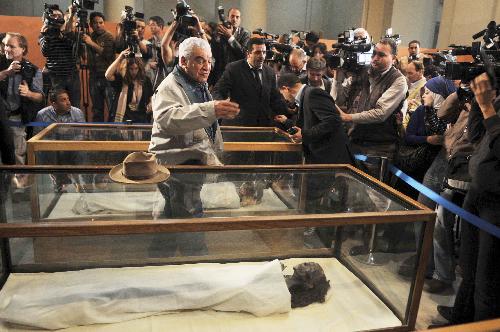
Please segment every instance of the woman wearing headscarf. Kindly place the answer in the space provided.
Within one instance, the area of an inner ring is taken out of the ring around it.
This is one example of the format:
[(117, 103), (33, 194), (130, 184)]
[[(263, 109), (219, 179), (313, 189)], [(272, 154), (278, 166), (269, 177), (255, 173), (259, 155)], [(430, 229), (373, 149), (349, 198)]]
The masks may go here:
[[(436, 192), (440, 192), (442, 184), (447, 168), (446, 150), (442, 148), (443, 140), (443, 135), (446, 129), (446, 124), (438, 118), (437, 113), (446, 98), (456, 90), (454, 82), (440, 76), (429, 80), (425, 85), (422, 105), (417, 108), (411, 118), (406, 131), (405, 141), (408, 146), (419, 146), (426, 147), (412, 160), (400, 161), (400, 166), (407, 165), (412, 171), (405, 170), (403, 166), (402, 170), (408, 173), (418, 181), (423, 183), (427, 187)], [(410, 196), (418, 196), (419, 201), (431, 209), (435, 208), (435, 203), (424, 195), (420, 194), (400, 181), (396, 185), (399, 190), (404, 192)], [(413, 272), (416, 257), (412, 256), (403, 262), (399, 269), (399, 273), (404, 276), (410, 276)], [(429, 262), (426, 276), (431, 278), (434, 270), (434, 263), (432, 258)], [(416, 225), (415, 230), (416, 239), (419, 239), (420, 225)]]
[(421, 154), (414, 155), (418, 160), (411, 160), (413, 170), (408, 172), (418, 180), (422, 180), (425, 173), (429, 168), (440, 150), (443, 142), (443, 135), (446, 129), (446, 124), (438, 118), (437, 113), (445, 99), (452, 93), (456, 91), (456, 87), (454, 86), (453, 82), (443, 77), (437, 77), (428, 81), (424, 87), (424, 93), (422, 97), (423, 103), (415, 111), (408, 124), (405, 137), (405, 142), (408, 146), (415, 147), (420, 147)]

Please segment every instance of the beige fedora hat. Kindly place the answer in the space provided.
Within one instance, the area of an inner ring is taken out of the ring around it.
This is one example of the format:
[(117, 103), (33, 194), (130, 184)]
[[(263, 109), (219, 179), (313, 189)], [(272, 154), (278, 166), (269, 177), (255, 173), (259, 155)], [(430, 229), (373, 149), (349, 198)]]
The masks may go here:
[(152, 184), (162, 182), (168, 179), (170, 172), (166, 167), (157, 163), (155, 155), (151, 153), (141, 152), (133, 152), (126, 157), (122, 163), (115, 166), (109, 171), (109, 176), (114, 182), (133, 184)]

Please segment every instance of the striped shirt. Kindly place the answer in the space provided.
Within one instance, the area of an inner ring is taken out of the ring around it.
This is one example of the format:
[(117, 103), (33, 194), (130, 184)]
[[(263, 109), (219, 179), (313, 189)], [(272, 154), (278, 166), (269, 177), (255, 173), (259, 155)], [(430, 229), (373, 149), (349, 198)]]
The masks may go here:
[(46, 58), (46, 66), (51, 75), (59, 77), (69, 77), (76, 69), (76, 58), (73, 54), (74, 37), (74, 33), (63, 34), (63, 37), (53, 36), (45, 34), (41, 34), (39, 38), (39, 42), (43, 56)]

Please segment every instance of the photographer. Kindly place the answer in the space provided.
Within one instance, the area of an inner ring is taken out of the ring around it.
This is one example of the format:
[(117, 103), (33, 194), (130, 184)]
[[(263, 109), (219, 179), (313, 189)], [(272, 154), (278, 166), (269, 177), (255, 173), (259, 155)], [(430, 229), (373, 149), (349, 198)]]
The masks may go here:
[(313, 48), (319, 43), (320, 37), (318, 33), (314, 31), (311, 31), (306, 34), (305, 39), (305, 44), (303, 48), (307, 55), (308, 56), (312, 57), (313, 55)]
[(133, 13), (133, 8), (126, 6), (125, 10), (122, 14), (122, 21), (117, 26), (117, 32), (115, 42), (115, 52), (119, 53), (128, 48), (134, 49), (131, 56), (142, 57), (145, 62), (151, 57), (151, 50), (150, 43), (144, 39), (145, 25), (142, 13)]
[[(471, 88), (475, 96), (469, 116), (469, 136), (472, 142), (479, 142), (469, 162), (469, 171), (472, 178), (471, 186), (466, 196), (463, 208), (486, 221), (499, 226), (500, 216), (500, 155), (500, 118), (498, 114), (500, 107), (500, 100), (497, 96), (497, 92), (493, 89), (487, 74), (483, 73), (471, 82)], [(465, 221), (462, 225), (460, 259), (463, 279), (459, 287), (453, 308), (450, 308), (448, 320), (452, 324), (496, 318), (500, 316), (500, 285), (498, 281), (498, 273), (500, 269), (500, 262), (497, 255), (500, 250), (500, 240), (492, 235)]]
[(68, 91), (72, 104), (79, 108), (80, 102), (80, 78), (76, 64), (77, 58), (74, 51), (76, 36), (72, 31), (75, 7), (69, 6), (69, 16), (65, 22), (63, 13), (57, 5), (51, 5), (46, 7), (43, 17), (44, 21), (39, 38), (39, 42), (42, 54), (46, 59), (46, 65), (51, 85), (51, 89), (56, 90), (62, 89)]
[[(401, 111), (408, 87), (405, 77), (392, 65), (397, 53), (397, 46), (393, 39), (384, 38), (375, 45), (369, 69), (364, 69), (360, 74), (360, 90), (356, 97), (358, 104), (352, 106), (348, 113), (341, 111), (341, 117), (344, 122), (353, 122), (353, 127), (349, 134), (354, 151), (365, 155), (380, 156), (393, 160), (396, 152), (399, 135), (396, 114)], [(378, 177), (378, 166), (371, 164), (367, 164), (368, 172), (373, 176)]]
[(114, 97), (114, 92), (104, 75), (107, 69), (114, 59), (114, 45), (113, 36), (109, 32), (105, 30), (105, 18), (103, 14), (99, 12), (92, 12), (89, 18), (92, 31), (91, 35), (83, 34), (82, 39), (88, 47), (87, 49), (89, 73), (89, 79), (90, 95), (92, 99), (93, 113), (92, 121), (97, 122), (104, 122), (104, 105), (107, 104), (109, 111)]
[[(41, 71), (36, 66), (29, 62), (24, 57), (28, 52), (28, 44), (26, 38), (22, 35), (18, 33), (7, 33), (3, 41), (5, 45), (5, 52), (8, 68), (0, 68), (0, 93), (5, 102), (6, 111), (8, 112), (10, 121), (26, 123), (33, 121), (38, 111), (41, 107), (44, 97), (42, 90), (43, 86)], [(26, 142), (27, 133), (25, 126), (12, 126), (14, 139), (16, 158), (16, 164), (25, 164)]]
[[(360, 73), (368, 68), (369, 64), (369, 58), (372, 50), (367, 51), (354, 51), (349, 49), (371, 44), (371, 38), (367, 31), (363, 28), (357, 28), (353, 30), (344, 31), (344, 34), (339, 35), (339, 41), (337, 45), (333, 45), (335, 51), (326, 55), (327, 67), (329, 68), (330, 76), (333, 76), (332, 88), (330, 93), (336, 102), (336, 105), (342, 108), (342, 110), (347, 110), (356, 108), (359, 101), (357, 98), (361, 84), (361, 77)], [(347, 50), (343, 49), (343, 45)]]
[[(182, 17), (180, 16), (176, 16), (176, 20), (171, 23), (161, 41), (161, 53), (163, 62), (170, 73), (179, 61), (177, 54), (178, 50), (178, 46), (185, 38), (193, 36), (206, 40), (208, 39), (197, 16), (188, 8), (183, 10), (187, 10), (190, 13), (185, 15), (192, 19), (189, 25), (183, 22)], [(190, 25), (192, 22), (193, 26)]]
[(152, 36), (148, 41), (150, 45), (151, 49), (151, 57), (148, 61), (146, 67), (146, 73), (149, 78), (153, 84), (153, 87), (156, 88), (167, 75), (165, 66), (162, 59), (161, 54), (161, 42), (163, 37), (164, 21), (161, 17), (157, 16), (150, 17), (148, 26), (149, 26)]
[(140, 57), (130, 57), (130, 51), (127, 49), (122, 52), (108, 68), (105, 75), (107, 80), (115, 82), (115, 85), (120, 93), (116, 95), (111, 111), (115, 115), (114, 122), (121, 122), (130, 121), (134, 123), (151, 123), (151, 97), (153, 94), (152, 84), (145, 74), (145, 69), (143, 61)]
[(215, 59), (215, 61), (221, 61), (225, 65), (238, 60), (245, 59), (246, 55), (246, 51), (247, 44), (250, 38), (250, 32), (240, 26), (241, 22), (241, 14), (239, 9), (235, 8), (230, 8), (228, 11), (228, 21), (223, 22), (217, 26), (217, 34), (222, 40), (224, 48), (224, 57), (221, 59)]

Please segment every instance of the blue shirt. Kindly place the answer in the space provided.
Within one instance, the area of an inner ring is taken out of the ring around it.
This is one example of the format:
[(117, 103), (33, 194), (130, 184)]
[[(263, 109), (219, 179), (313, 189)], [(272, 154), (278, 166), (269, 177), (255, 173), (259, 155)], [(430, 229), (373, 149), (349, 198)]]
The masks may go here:
[[(86, 122), (83, 112), (79, 109), (75, 107), (71, 106), (70, 110), (62, 114), (58, 114), (55, 110), (53, 106), (49, 106), (42, 109), (38, 112), (35, 120), (36, 122), (55, 123), (75, 123)], [(37, 133), (42, 130), (42, 127), (35, 127), (34, 131)]]

